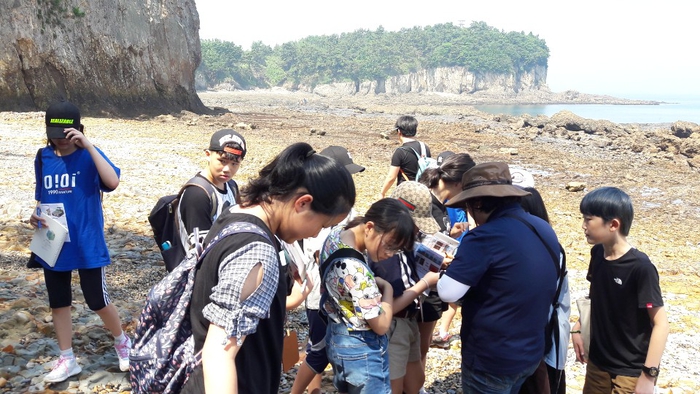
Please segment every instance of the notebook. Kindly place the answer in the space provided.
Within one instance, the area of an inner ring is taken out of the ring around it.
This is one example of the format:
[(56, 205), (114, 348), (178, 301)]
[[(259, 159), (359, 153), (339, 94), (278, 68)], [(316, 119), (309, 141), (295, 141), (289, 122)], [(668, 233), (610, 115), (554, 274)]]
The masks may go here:
[(42, 215), (42, 218), (45, 219), (46, 225), (36, 229), (29, 248), (34, 253), (51, 267), (55, 266), (58, 257), (68, 234), (68, 230), (50, 215)]

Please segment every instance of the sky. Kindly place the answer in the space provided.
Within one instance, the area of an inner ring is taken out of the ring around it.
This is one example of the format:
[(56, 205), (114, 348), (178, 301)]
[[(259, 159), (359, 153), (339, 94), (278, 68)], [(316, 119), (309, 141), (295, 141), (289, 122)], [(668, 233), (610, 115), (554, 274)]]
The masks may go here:
[(500, 30), (532, 33), (545, 41), (550, 50), (547, 80), (548, 87), (555, 92), (570, 90), (593, 94), (606, 94), (629, 98), (654, 98), (683, 95), (700, 96), (700, 30), (697, 26), (697, 9), (690, 0), (649, 1), (609, 0), (566, 1), (556, 0), (482, 0), (478, 1), (462, 0), (361, 0), (345, 1), (297, 0), (293, 1), (267, 0), (232, 2), (217, 0), (195, 0), (200, 19), (200, 38), (230, 41), (246, 49), (256, 40), (272, 46), (314, 35), (328, 35), (364, 29), (374, 30), (381, 26), (388, 31), (446, 23), (468, 26), (474, 21), (482, 21)]

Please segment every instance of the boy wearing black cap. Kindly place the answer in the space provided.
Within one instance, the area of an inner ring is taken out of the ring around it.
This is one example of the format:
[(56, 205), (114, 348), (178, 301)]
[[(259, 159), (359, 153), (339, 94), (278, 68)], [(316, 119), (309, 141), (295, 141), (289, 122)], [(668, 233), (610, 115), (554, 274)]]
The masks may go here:
[(247, 151), (247, 145), (242, 135), (231, 129), (223, 129), (214, 133), (211, 138), (209, 147), (205, 152), (207, 159), (207, 166), (186, 183), (193, 183), (201, 187), (187, 187), (181, 197), (178, 208), (178, 213), (181, 237), (184, 243), (184, 247), (187, 251), (194, 240), (189, 239), (197, 227), (200, 237), (204, 237), (224, 208), (238, 203), (238, 187), (236, 182), (232, 179), (238, 171)]

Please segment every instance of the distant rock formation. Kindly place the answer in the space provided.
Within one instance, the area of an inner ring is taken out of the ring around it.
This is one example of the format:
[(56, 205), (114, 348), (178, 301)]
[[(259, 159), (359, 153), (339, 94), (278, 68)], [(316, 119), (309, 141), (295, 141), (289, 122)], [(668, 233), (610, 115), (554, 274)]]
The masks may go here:
[(44, 110), (49, 103), (59, 98), (67, 98), (89, 114), (131, 115), (173, 112), (183, 110), (202, 112), (206, 110), (196, 93), (194, 85), (194, 72), (200, 61), (199, 19), (194, 0), (143, 2), (124, 0), (95, 0), (78, 2), (74, 0), (5, 0), (0, 17), (0, 111), (29, 111)]
[(471, 94), (478, 92), (485, 91), (501, 94), (516, 94), (522, 91), (531, 90), (544, 90), (549, 92), (546, 82), (547, 67), (539, 66), (531, 71), (513, 74), (477, 73), (471, 71), (465, 67), (444, 67), (420, 70), (416, 72), (374, 81), (364, 81), (358, 85), (352, 82), (316, 86), (312, 89), (301, 87), (299, 89), (311, 91), (321, 95), (344, 94), (377, 94), (384, 93), (391, 94), (433, 92), (460, 94), (466, 93)]
[(471, 72), (466, 67), (450, 67), (422, 70), (412, 73), (374, 81), (364, 81), (359, 84), (352, 82), (335, 83), (315, 86), (287, 86), (288, 89), (306, 91), (326, 97), (352, 95), (430, 93), (457, 94), (465, 97), (471, 105), (485, 104), (651, 104), (659, 104), (659, 102), (643, 100), (631, 100), (602, 95), (592, 95), (570, 90), (558, 93), (552, 92), (546, 84), (547, 68), (543, 66), (537, 66), (532, 71), (512, 74), (480, 73)]

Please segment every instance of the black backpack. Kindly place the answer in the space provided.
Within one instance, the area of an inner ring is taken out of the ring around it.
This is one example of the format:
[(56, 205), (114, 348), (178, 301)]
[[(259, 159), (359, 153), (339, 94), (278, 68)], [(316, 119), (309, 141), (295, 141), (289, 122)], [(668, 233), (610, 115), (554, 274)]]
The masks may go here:
[[(149, 214), (148, 219), (152, 229), (154, 239), (159, 248), (165, 264), (167, 271), (170, 272), (185, 258), (186, 252), (181, 235), (180, 222), (178, 218), (178, 206), (182, 195), (187, 187), (195, 186), (200, 188), (206, 192), (210, 197), (212, 206), (211, 217), (215, 217), (218, 207), (218, 200), (214, 186), (204, 178), (199, 176), (195, 176), (182, 186), (180, 190), (177, 194), (164, 196), (159, 199)], [(232, 179), (228, 184), (233, 191), (234, 195), (238, 198), (238, 187)]]

